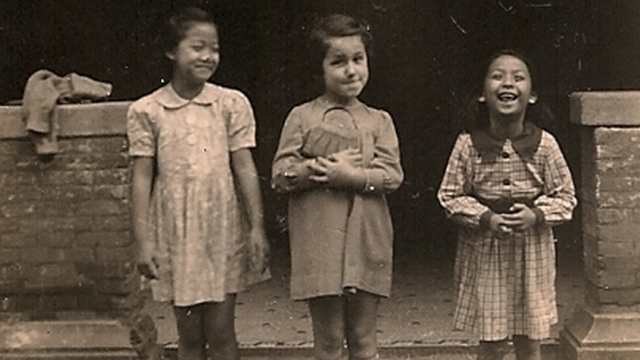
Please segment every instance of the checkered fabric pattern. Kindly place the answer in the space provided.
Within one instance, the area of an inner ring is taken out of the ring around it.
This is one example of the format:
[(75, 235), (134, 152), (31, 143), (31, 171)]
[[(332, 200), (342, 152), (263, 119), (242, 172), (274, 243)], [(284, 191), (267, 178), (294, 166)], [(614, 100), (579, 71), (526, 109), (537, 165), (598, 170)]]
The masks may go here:
[[(454, 328), (474, 332), (483, 340), (492, 341), (504, 339), (513, 334), (526, 335), (533, 339), (543, 339), (549, 337), (551, 325), (557, 322), (555, 283), (555, 241), (551, 226), (570, 220), (577, 202), (572, 177), (558, 144), (552, 135), (543, 131), (540, 144), (532, 159), (523, 160), (515, 151), (509, 139), (504, 143), (502, 153), (493, 161), (484, 161), (473, 145), (469, 134), (461, 134), (455, 144), (438, 194), (438, 198), (446, 213), (452, 220), (461, 225), (458, 234), (458, 245), (455, 268), (457, 292), (454, 320)], [(544, 213), (544, 224), (502, 239), (494, 238), (489, 230), (480, 226), (480, 217), (489, 208), (479, 202), (478, 198), (494, 200), (503, 198), (536, 199), (534, 205)]]

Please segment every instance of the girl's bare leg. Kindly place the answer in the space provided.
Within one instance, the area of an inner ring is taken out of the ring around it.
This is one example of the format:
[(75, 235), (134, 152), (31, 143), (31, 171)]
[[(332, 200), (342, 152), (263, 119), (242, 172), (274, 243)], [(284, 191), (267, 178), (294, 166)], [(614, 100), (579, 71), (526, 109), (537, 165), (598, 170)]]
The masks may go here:
[(505, 340), (495, 341), (480, 341), (477, 359), (480, 360), (502, 360), (507, 353), (508, 355), (509, 349), (508, 341), (506, 338)]
[(522, 335), (513, 335), (513, 341), (515, 350), (516, 358), (518, 360), (541, 360), (541, 344), (539, 340), (533, 340), (526, 336)]
[(308, 306), (311, 314), (314, 340), (314, 354), (316, 359), (321, 360), (334, 360), (341, 359), (343, 350), (345, 331), (345, 298), (341, 296), (324, 296), (308, 300)]
[(347, 327), (346, 334), (349, 359), (354, 360), (358, 360), (373, 359), (377, 358), (377, 312), (379, 300), (378, 296), (362, 291), (358, 291), (354, 294), (345, 295), (347, 299)]
[(223, 302), (209, 302), (204, 305), (204, 325), (206, 340), (208, 344), (208, 353), (212, 360), (239, 360), (238, 346), (236, 337), (235, 326), (235, 312), (236, 294), (227, 294)]
[(204, 335), (203, 316), (203, 309), (201, 304), (196, 305), (183, 307), (174, 307), (174, 312), (177, 324), (178, 337), (178, 359), (183, 360), (206, 360), (206, 340)]

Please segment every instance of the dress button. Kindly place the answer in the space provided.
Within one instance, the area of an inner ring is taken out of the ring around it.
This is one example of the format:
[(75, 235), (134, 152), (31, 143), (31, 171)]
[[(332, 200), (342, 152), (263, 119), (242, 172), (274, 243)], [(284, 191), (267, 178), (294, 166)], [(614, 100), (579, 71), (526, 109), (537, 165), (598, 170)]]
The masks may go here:
[(502, 152), (501, 155), (502, 158), (506, 159), (510, 157), (510, 154), (509, 153), (505, 151), (506, 152)]
[(502, 181), (503, 185), (508, 186), (512, 183), (511, 182), (509, 179), (505, 179)]

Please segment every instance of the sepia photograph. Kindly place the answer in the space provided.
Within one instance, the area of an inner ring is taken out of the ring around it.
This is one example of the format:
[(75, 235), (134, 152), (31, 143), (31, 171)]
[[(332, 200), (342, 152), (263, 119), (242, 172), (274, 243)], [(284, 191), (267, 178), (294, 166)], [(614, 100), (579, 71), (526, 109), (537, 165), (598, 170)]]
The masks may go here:
[(640, 360), (640, 21), (639, 0), (0, 0), (0, 359), (349, 360), (385, 359), (396, 360)]

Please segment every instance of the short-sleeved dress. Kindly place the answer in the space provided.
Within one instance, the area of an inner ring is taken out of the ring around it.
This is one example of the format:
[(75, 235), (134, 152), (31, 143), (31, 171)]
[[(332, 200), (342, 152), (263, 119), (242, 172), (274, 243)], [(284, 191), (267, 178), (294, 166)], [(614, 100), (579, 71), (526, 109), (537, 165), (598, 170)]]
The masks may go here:
[(206, 83), (201, 93), (191, 100), (181, 98), (169, 84), (134, 102), (129, 108), (127, 123), (130, 156), (153, 157), (156, 161), (156, 167), (149, 218), (155, 228), (156, 254), (159, 264), (159, 280), (152, 283), (154, 299), (158, 301), (172, 301), (175, 306), (186, 306), (209, 301), (223, 301), (226, 294), (242, 291), (250, 284), (264, 279), (266, 275), (254, 274), (249, 269), (246, 239), (246, 223), (236, 193), (230, 163), (230, 153), (239, 149), (255, 147), (255, 122), (249, 101), (241, 92)]
[(300, 300), (329, 295), (342, 295), (346, 289), (362, 290), (381, 296), (389, 296), (391, 288), (393, 231), (385, 194), (399, 187), (403, 179), (398, 141), (393, 122), (389, 114), (385, 111), (372, 108), (360, 102), (344, 109), (352, 115), (359, 133), (363, 164), (368, 181), (361, 191), (339, 190), (318, 186), (309, 188), (299, 186), (283, 174), (307, 159), (301, 152), (307, 132), (322, 123), (324, 114), (335, 106), (319, 98), (293, 108), (284, 124), (272, 171), (272, 184), (275, 189), (289, 193), (288, 222), (292, 265), (290, 290), (292, 299)]
[[(459, 135), (452, 152), (437, 196), (449, 217), (460, 225), (455, 270), (457, 292), (454, 319), (455, 328), (477, 333), (481, 340), (496, 341), (515, 334), (526, 335), (533, 339), (544, 339), (550, 336), (550, 326), (557, 321), (555, 282), (555, 240), (551, 226), (570, 220), (577, 202), (571, 174), (559, 146), (552, 135), (526, 122), (524, 134), (515, 140), (498, 141), (485, 132), (466, 133)], [(526, 203), (538, 213), (539, 221), (534, 228), (500, 239), (494, 237), (486, 224), (491, 211), (498, 213), (505, 212), (514, 201)]]

